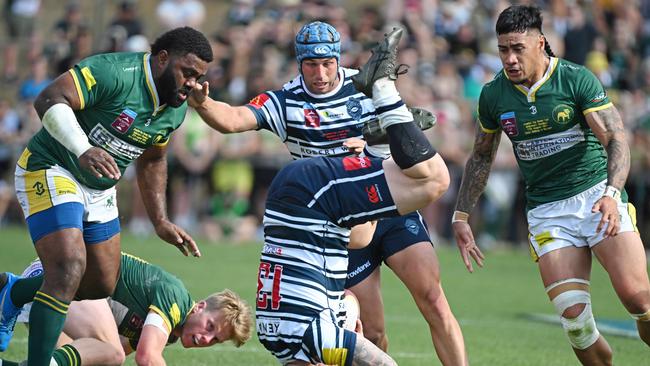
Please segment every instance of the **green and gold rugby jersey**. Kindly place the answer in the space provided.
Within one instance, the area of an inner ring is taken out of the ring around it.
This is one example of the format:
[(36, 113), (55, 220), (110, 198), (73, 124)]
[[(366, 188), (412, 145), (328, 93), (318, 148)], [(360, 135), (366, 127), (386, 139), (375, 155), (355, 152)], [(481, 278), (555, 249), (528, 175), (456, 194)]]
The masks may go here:
[[(92, 56), (81, 61), (70, 70), (80, 99), (81, 108), (75, 114), (82, 128), (88, 136), (91, 144), (105, 149), (115, 160), (122, 174), (130, 163), (141, 155), (145, 149), (153, 145), (163, 145), (167, 143), (172, 132), (179, 127), (184, 118), (187, 107), (185, 103), (177, 108), (161, 106), (150, 68), (150, 53), (111, 53)], [(29, 142), (26, 154), (20, 160), (24, 169), (32, 171), (58, 165), (63, 167), (72, 173), (79, 182), (92, 189), (107, 189), (116, 184), (115, 180), (106, 177), (98, 178), (79, 166), (78, 159), (42, 128)]]
[[(135, 351), (148, 313), (153, 310), (162, 317), (170, 331), (179, 325), (184, 323), (187, 315), (195, 304), (184, 285), (179, 279), (157, 266), (149, 263), (141, 259), (122, 252), (121, 261), (120, 276), (113, 295), (108, 299), (118, 327), (119, 334), (129, 339), (130, 345)], [(174, 343), (177, 338), (170, 334), (168, 343)]]
[(565, 199), (581, 192), (607, 178), (607, 156), (604, 148), (586, 123), (585, 114), (608, 108), (612, 106), (600, 82), (587, 68), (553, 57), (543, 78), (530, 88), (512, 83), (503, 69), (494, 79), (483, 87), (479, 100), (478, 113), (480, 126), (486, 133), (498, 133), (500, 129), (510, 138), (517, 161), (525, 182), (528, 210), (544, 203)]

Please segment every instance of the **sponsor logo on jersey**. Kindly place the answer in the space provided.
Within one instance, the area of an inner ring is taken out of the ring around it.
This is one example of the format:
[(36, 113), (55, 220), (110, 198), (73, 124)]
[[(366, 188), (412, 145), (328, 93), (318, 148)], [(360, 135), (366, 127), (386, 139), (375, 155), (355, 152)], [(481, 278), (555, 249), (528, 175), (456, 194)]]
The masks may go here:
[(317, 111), (311, 104), (307, 103), (306, 103), (304, 104), (303, 105), (303, 111), (305, 122), (305, 126), (310, 127), (320, 127), (320, 117)]
[(281, 323), (281, 319), (276, 318), (272, 318), (260, 317), (258, 316), (256, 321), (257, 325), (257, 332), (264, 335), (271, 336), (271, 335), (275, 336), (279, 335), (279, 327)]
[(340, 118), (344, 116), (344, 113), (335, 113), (328, 111), (323, 111), (322, 114), (325, 117), (332, 119)]
[(407, 219), (406, 219), (404, 224), (406, 229), (411, 233), (416, 236), (419, 232), (419, 226), (418, 222), (410, 218), (409, 218)]
[(266, 244), (265, 244), (262, 249), (262, 253), (265, 254), (271, 254), (281, 256), (282, 254), (282, 248), (277, 246)]
[(102, 125), (98, 124), (89, 132), (89, 138), (94, 144), (103, 148), (115, 156), (118, 156), (130, 160), (134, 160), (140, 156), (144, 151), (144, 149), (130, 144), (113, 135), (105, 128)]
[(552, 113), (552, 117), (555, 122), (559, 124), (566, 124), (572, 122), (575, 113), (573, 109), (569, 106), (565, 104), (560, 104), (554, 108)]
[(600, 102), (604, 100), (607, 96), (606, 92), (604, 91), (595, 96), (591, 101), (593, 103)]
[(137, 113), (129, 109), (125, 109), (116, 118), (111, 125), (115, 130), (122, 134), (127, 132), (137, 116)]
[(269, 100), (269, 96), (265, 93), (263, 93), (258, 95), (249, 101), (248, 105), (249, 105), (255, 108), (255, 109), (259, 109), (263, 106), (265, 102)]
[(346, 157), (342, 159), (344, 169), (347, 171), (352, 171), (371, 167), (371, 160), (367, 157), (349, 156), (351, 157)]
[(515, 112), (507, 112), (500, 115), (500, 121), (503, 131), (509, 136), (516, 136), (519, 134), (515, 114)]
[(349, 98), (347, 102), (346, 103), (346, 108), (349, 115), (357, 121), (359, 121), (363, 113), (363, 109), (360, 100), (355, 98)]
[(371, 203), (379, 203), (381, 199), (380, 196), (379, 191), (377, 188), (376, 184), (365, 188), (368, 198)]
[(514, 142), (514, 151), (519, 159), (528, 161), (542, 158), (553, 155), (566, 150), (580, 143), (585, 141), (585, 136), (579, 125), (577, 125), (568, 130), (558, 133), (535, 139), (517, 142)]

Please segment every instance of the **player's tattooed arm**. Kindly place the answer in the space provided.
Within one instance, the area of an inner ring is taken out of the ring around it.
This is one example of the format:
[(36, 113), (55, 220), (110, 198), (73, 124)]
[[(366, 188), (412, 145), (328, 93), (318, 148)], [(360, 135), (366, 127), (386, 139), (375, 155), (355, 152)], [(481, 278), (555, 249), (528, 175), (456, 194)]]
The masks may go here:
[(472, 153), (466, 164), (457, 199), (455, 210), (470, 213), (475, 206), (480, 196), (483, 192), (486, 186), (490, 172), (491, 166), (498, 148), (501, 136), (501, 132), (491, 133), (485, 132), (478, 125)]
[(395, 361), (387, 354), (381, 350), (375, 345), (368, 340), (362, 337), (357, 337), (357, 340), (354, 353), (353, 366), (392, 366), (396, 365)]
[(588, 124), (596, 136), (606, 149), (608, 156), (608, 180), (607, 184), (615, 187), (619, 189), (623, 188), (629, 172), (630, 166), (630, 151), (623, 122), (619, 113), (615, 105), (608, 108), (590, 113), (585, 116)]

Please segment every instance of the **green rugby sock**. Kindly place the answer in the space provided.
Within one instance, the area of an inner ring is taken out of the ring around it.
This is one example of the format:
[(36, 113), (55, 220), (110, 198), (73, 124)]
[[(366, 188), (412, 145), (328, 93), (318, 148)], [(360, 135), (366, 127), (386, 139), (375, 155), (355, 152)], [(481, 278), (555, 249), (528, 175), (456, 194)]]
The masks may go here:
[(81, 366), (81, 360), (80, 355), (76, 348), (70, 344), (68, 344), (56, 350), (53, 354), (53, 358), (58, 366)]
[(38, 291), (34, 297), (34, 301), (31, 310), (29, 319), (30, 329), (28, 340), (28, 360), (30, 365), (49, 366), (59, 336), (63, 328), (69, 304), (68, 302), (59, 300), (48, 294)]
[(41, 286), (43, 281), (43, 274), (33, 277), (22, 278), (16, 281), (11, 289), (10, 294), (11, 300), (16, 307), (22, 307), (23, 305), (32, 301), (36, 293)]

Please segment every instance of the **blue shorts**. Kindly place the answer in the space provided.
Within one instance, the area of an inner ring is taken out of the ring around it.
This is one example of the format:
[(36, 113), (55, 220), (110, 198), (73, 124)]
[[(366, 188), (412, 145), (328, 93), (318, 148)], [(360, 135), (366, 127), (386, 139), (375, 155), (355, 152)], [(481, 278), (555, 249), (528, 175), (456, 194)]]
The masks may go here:
[(366, 278), (390, 256), (410, 246), (420, 242), (431, 242), (426, 224), (420, 214), (416, 211), (403, 216), (379, 220), (375, 233), (372, 240), (369, 245), (361, 249), (350, 249), (349, 254), (348, 273), (345, 287), (349, 288), (358, 284)]

